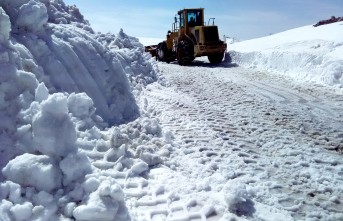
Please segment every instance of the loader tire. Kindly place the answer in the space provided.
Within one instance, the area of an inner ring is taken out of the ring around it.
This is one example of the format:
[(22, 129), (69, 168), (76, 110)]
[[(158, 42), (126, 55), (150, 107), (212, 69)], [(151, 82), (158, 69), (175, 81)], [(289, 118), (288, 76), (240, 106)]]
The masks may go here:
[(185, 40), (181, 40), (178, 45), (177, 54), (177, 60), (179, 64), (180, 65), (185, 66), (190, 64), (194, 59), (194, 46), (192, 42), (186, 39)]
[(218, 64), (222, 62), (224, 55), (224, 53), (218, 53), (216, 54), (208, 55), (208, 60), (209, 60), (211, 64)]
[(162, 42), (158, 44), (156, 51), (156, 57), (158, 61), (166, 61), (166, 58), (167, 46), (165, 42)]

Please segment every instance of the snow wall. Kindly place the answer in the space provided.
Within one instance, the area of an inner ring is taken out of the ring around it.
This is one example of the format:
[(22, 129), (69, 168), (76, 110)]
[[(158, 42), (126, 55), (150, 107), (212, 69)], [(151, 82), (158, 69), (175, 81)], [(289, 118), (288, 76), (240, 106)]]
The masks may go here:
[(262, 38), (245, 41), (228, 45), (229, 53), (225, 56), (230, 58), (231, 61), (245, 67), (275, 72), (288, 76), (301, 81), (323, 84), (343, 88), (343, 22), (339, 22), (316, 27), (310, 26), (301, 27)]
[(44, 82), (50, 93), (59, 92), (75, 93), (84, 92), (92, 99), (96, 107), (95, 113), (99, 115), (107, 122), (112, 125), (126, 122), (135, 119), (139, 113), (138, 108), (135, 104), (134, 98), (131, 93), (125, 70), (126, 64), (121, 62), (116, 53), (109, 52), (95, 37), (95, 35), (76, 7), (71, 6), (67, 6), (61, 1), (14, 1), (2, 0), (0, 4), (5, 12), (9, 17), (11, 30), (10, 34), (11, 46), (21, 61), (16, 64), (17, 69), (34, 74), (39, 82)]
[[(115, 179), (108, 175), (102, 175), (98, 168), (123, 158), (127, 150), (121, 139), (125, 137), (117, 126), (105, 130), (109, 126), (130, 122), (140, 115), (134, 96), (140, 93), (143, 86), (157, 80), (156, 72), (138, 39), (128, 36), (121, 30), (118, 35), (94, 33), (87, 22), (75, 6), (66, 6), (62, 0), (0, 0), (0, 163), (0, 221), (59, 220), (129, 220), (129, 214), (125, 204), (123, 191)], [(156, 123), (147, 119), (134, 131), (136, 136), (131, 136), (130, 143), (136, 138), (152, 136), (151, 127), (157, 128)], [(146, 168), (148, 163), (128, 157), (124, 169), (133, 167)], [(96, 168), (89, 157), (94, 152), (98, 153), (97, 158), (100, 162)], [(155, 163), (148, 160), (144, 159), (149, 163)], [(104, 159), (99, 159), (100, 154)]]

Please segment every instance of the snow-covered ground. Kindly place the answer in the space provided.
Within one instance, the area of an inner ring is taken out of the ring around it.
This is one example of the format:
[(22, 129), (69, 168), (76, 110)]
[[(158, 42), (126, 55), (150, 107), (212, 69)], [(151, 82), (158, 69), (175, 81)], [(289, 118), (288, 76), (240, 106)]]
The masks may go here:
[(343, 84), (343, 21), (331, 24), (314, 27), (312, 25), (306, 26), (265, 37), (242, 42), (229, 45), (230, 54), (233, 61), (244, 67), (276, 72), (284, 75), (289, 76), (302, 82), (309, 81), (313, 83), (326, 84), (342, 88)]
[[(341, 94), (330, 88), (308, 85), (300, 85), (281, 76), (258, 71), (252, 71), (232, 65), (225, 64), (220, 67), (214, 67), (200, 59), (189, 67), (180, 67), (175, 64), (160, 64), (159, 68), (168, 83), (168, 87), (162, 87), (158, 84), (149, 85), (144, 95), (148, 103), (159, 118), (163, 129), (172, 131), (174, 142), (180, 146), (172, 150), (171, 155), (165, 163), (172, 171), (165, 168), (151, 169), (152, 179), (163, 179), (163, 184), (193, 203), (189, 210), (193, 211), (195, 207), (213, 205), (216, 212), (208, 215), (207, 220), (343, 220), (343, 209), (341, 201), (343, 195), (342, 180), (343, 158), (335, 150), (342, 150), (342, 122), (343, 105)], [(191, 214), (188, 210), (174, 209), (186, 216)], [(168, 174), (167, 178), (161, 175), (162, 171)]]
[[(77, 8), (65, 5), (62, 0), (0, 0), (0, 209), (0, 221), (44, 221), (67, 220), (94, 221), (164, 220), (173, 221), (280, 220), (343, 220), (343, 161), (341, 153), (343, 149), (342, 50), (342, 22), (315, 28), (308, 26), (264, 38), (229, 45), (230, 51), (222, 65), (212, 66), (204, 59), (197, 59), (190, 67), (182, 67), (175, 64), (156, 63), (143, 49), (144, 40), (128, 36), (121, 30), (116, 35), (94, 33)], [(297, 81), (287, 78), (298, 73)], [(246, 69), (236, 64), (254, 68)]]
[(166, 39), (160, 38), (153, 38), (139, 37), (139, 41), (145, 46), (154, 45), (156, 45), (161, 42), (165, 40)]

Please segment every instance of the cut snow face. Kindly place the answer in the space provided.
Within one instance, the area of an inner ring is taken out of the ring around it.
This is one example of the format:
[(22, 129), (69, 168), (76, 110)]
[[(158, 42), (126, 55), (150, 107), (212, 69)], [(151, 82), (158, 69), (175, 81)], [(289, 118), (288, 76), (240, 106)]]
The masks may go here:
[[(139, 116), (138, 108), (135, 104), (134, 98), (131, 92), (124, 68), (127, 65), (118, 59), (116, 52), (109, 52), (106, 47), (97, 41), (91, 29), (77, 12), (75, 7), (65, 6), (62, 1), (55, 1), (54, 3), (47, 1), (35, 1), (21, 1), (21, 3), (10, 1), (2, 1), (2, 6), (10, 18), (12, 29), (12, 34), (11, 39), (22, 60), (21, 68), (25, 71), (31, 72), (35, 74), (39, 81), (44, 82), (50, 92), (84, 92), (92, 99), (96, 107), (96, 114), (100, 115), (110, 125), (122, 123), (135, 119)], [(82, 20), (74, 25), (67, 24)]]
[(276, 72), (283, 75), (290, 76), (298, 80), (330, 85), (342, 88), (343, 86), (343, 21), (331, 24), (315, 27), (311, 26), (307, 26), (287, 31), (262, 38), (236, 43), (229, 46), (229, 53), (226, 55), (231, 57), (232, 61), (245, 67)]
[[(112, 125), (116, 125), (134, 120), (140, 115), (133, 94), (139, 95), (145, 85), (157, 80), (155, 68), (148, 60), (150, 56), (143, 54), (144, 49), (137, 39), (128, 36), (121, 30), (117, 36), (111, 35), (94, 34), (88, 23), (74, 6), (67, 6), (60, 0), (49, 1), (45, 0), (24, 0), (18, 1), (0, 0), (0, 119), (0, 173), (0, 220), (8, 221), (49, 220), (115, 220), (124, 221), (129, 220), (129, 213), (124, 200), (123, 185), (110, 175), (102, 174), (100, 170), (106, 170), (108, 165), (117, 166), (115, 172), (120, 167), (127, 178), (143, 174), (148, 169), (148, 165), (155, 165), (161, 162), (161, 158), (153, 153), (153, 148), (140, 147), (140, 154), (128, 153), (126, 143), (122, 143), (112, 136), (111, 130), (105, 132), (100, 130)], [(147, 134), (156, 129), (154, 120), (149, 127), (150, 123), (134, 131), (138, 139), (149, 141), (154, 135)], [(121, 137), (118, 132), (112, 135)]]

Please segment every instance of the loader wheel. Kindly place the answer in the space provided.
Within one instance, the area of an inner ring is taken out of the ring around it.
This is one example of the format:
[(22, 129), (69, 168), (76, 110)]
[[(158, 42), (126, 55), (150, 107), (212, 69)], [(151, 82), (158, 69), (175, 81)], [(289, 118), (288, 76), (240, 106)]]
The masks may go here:
[(166, 55), (167, 47), (165, 42), (162, 42), (158, 44), (156, 51), (156, 57), (158, 61), (165, 61), (166, 59)]
[(209, 60), (211, 64), (218, 64), (222, 62), (224, 55), (224, 53), (220, 53), (216, 54), (208, 55), (208, 60)]
[(177, 58), (179, 65), (187, 65), (191, 63), (194, 59), (194, 48), (193, 43), (188, 40), (181, 40), (178, 45), (177, 54)]

